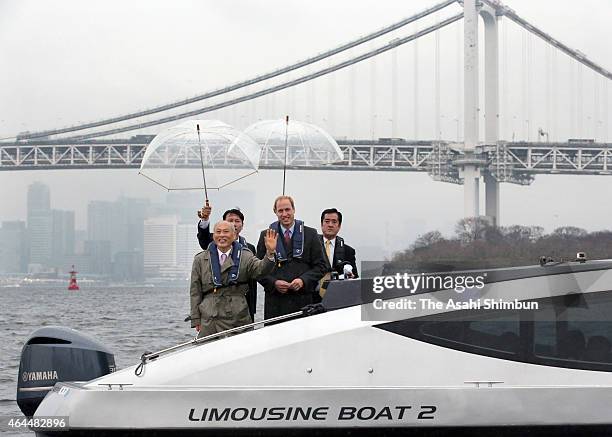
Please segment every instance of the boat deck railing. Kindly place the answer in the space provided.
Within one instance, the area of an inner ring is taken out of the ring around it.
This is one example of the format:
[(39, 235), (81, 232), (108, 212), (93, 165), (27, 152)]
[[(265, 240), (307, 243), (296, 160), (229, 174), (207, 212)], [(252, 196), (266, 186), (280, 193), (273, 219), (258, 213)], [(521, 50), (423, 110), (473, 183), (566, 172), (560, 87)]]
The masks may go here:
[(320, 304), (311, 304), (303, 308), (299, 311), (259, 321), (233, 328), (220, 332), (201, 337), (195, 337), (191, 340), (156, 352), (146, 352), (142, 354), (140, 363), (135, 370), (136, 376), (141, 376), (147, 361), (153, 361), (161, 356), (180, 349), (187, 347), (200, 345), (222, 337), (247, 331), (261, 325), (275, 323), (289, 319), (300, 317), (313, 315), (325, 312), (325, 308)]

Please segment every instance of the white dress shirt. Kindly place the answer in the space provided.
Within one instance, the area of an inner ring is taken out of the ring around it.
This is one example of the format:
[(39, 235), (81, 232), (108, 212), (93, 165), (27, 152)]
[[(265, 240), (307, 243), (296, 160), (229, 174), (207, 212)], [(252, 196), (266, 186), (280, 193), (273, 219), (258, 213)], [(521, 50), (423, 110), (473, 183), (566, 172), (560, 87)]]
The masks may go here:
[(290, 228), (287, 228), (282, 225), (280, 225), (282, 232), (283, 235), (282, 236), (284, 239), (284, 234), (286, 230), (289, 230), (291, 239), (294, 233), (295, 225), (295, 220)]
[(329, 251), (329, 263), (332, 268), (334, 267), (333, 264), (334, 255), (335, 249), (336, 238), (329, 240), (328, 239), (324, 237), (323, 240), (324, 241), (323, 246), (324, 253), (326, 254), (326, 245), (328, 240), (330, 242)]

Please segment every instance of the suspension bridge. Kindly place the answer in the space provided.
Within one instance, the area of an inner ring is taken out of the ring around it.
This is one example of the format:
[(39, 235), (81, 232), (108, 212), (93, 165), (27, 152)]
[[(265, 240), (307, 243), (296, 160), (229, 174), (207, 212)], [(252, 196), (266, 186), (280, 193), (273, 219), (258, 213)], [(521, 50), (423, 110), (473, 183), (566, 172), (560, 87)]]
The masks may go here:
[[(292, 168), (344, 171), (391, 171), (426, 172), (435, 180), (464, 185), (464, 216), (480, 216), (480, 183), (484, 182), (485, 214), (494, 224), (499, 218), (499, 183), (531, 184), (537, 174), (584, 175), (610, 175), (612, 171), (612, 144), (610, 140), (608, 102), (612, 73), (580, 51), (569, 47), (497, 0), (446, 0), (372, 33), (287, 66), (186, 99), (93, 122), (35, 132), (24, 132), (0, 143), (0, 171), (138, 167), (154, 131), (181, 120), (198, 116), (221, 119), (237, 126), (264, 118), (278, 118), (286, 113), (324, 127), (337, 139), (344, 153), (344, 160), (328, 166), (311, 167), (304, 157), (294, 156), (288, 164)], [(283, 151), (272, 147), (264, 147), (260, 168), (270, 169), (283, 167)], [(235, 163), (220, 155), (213, 158), (216, 166), (231, 168)], [(200, 166), (199, 156), (185, 156), (185, 165)], [(479, 20), (484, 31), (480, 36)]]

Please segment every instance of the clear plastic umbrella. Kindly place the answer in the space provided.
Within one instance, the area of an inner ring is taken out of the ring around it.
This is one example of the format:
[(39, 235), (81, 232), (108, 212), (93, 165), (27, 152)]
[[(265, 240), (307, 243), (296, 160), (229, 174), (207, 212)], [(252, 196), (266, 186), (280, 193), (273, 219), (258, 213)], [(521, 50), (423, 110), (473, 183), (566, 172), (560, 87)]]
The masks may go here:
[(323, 129), (313, 124), (292, 120), (288, 116), (284, 119), (259, 121), (246, 128), (244, 132), (259, 144), (267, 149), (269, 155), (283, 160), (283, 194), (285, 193), (286, 177), (286, 168), (305, 168), (331, 164), (345, 159), (343, 153), (335, 140)]
[(189, 120), (169, 128), (158, 134), (148, 146), (144, 155), (139, 173), (154, 182), (168, 190), (188, 190), (203, 189), (208, 200), (207, 190), (222, 188), (238, 180), (257, 172), (261, 151), (261, 145), (228, 124), (215, 120)]

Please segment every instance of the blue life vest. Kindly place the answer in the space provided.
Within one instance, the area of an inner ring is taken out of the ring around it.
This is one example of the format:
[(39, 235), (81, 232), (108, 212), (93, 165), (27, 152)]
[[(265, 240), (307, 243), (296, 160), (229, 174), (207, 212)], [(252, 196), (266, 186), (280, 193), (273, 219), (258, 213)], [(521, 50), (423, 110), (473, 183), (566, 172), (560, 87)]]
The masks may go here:
[(241, 258), (242, 245), (239, 241), (235, 241), (232, 243), (231, 256), (234, 265), (230, 269), (227, 282), (224, 284), (222, 280), (221, 270), (221, 266), (219, 261), (218, 248), (215, 242), (210, 243), (208, 247), (210, 264), (214, 283), (216, 292), (216, 288), (226, 286), (238, 284), (238, 277)]
[[(304, 251), (304, 223), (300, 220), (295, 220), (294, 230), (292, 236), (292, 258), (301, 258)], [(280, 223), (277, 221), (269, 225), (269, 229), (275, 230), (278, 234), (276, 249), (276, 259), (279, 261), (287, 261), (288, 257), (283, 243), (284, 235)]]

